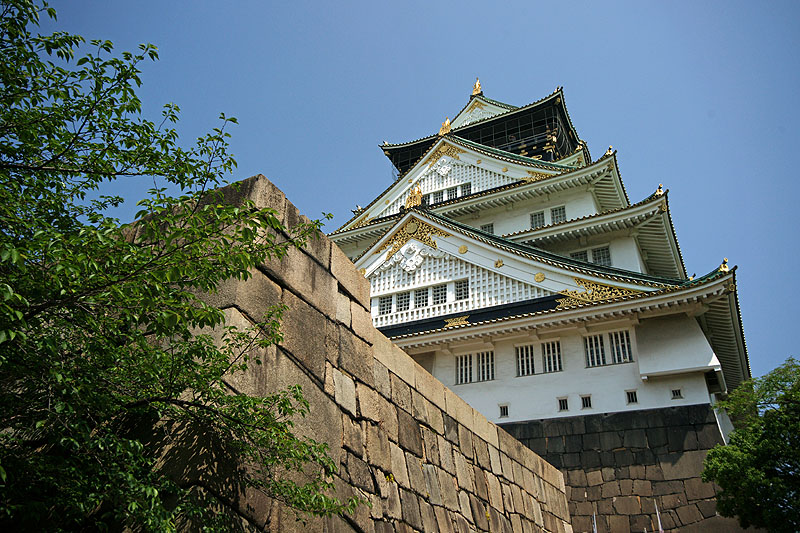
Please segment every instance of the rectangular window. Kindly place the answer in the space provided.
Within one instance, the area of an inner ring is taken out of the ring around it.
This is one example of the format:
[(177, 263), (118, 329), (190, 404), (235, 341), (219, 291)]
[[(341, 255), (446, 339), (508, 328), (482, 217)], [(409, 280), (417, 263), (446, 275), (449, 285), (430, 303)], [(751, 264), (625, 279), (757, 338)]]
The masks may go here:
[(397, 294), (397, 311), (406, 311), (409, 309), (410, 301), (410, 292), (402, 292)]
[(627, 404), (637, 404), (638, 402), (637, 390), (632, 390), (630, 391), (626, 391), (626, 396)]
[(442, 202), (443, 201), (444, 191), (437, 191), (432, 193), (432, 202), (433, 204)]
[(541, 346), (543, 365), (543, 372), (548, 373), (562, 371), (562, 359), (560, 345), (560, 341), (551, 341), (553, 342), (542, 343)]
[(683, 398), (682, 391), (681, 389), (672, 389), (671, 394), (672, 399), (681, 399)]
[(588, 262), (588, 254), (586, 250), (575, 252), (574, 252), (570, 254), (571, 258), (579, 261)]
[(551, 209), (551, 224), (555, 224), (566, 221), (566, 217), (565, 206), (558, 206), (560, 207), (555, 207)]
[(456, 375), (455, 384), (458, 385), (472, 382), (472, 354), (456, 356)]
[(582, 409), (588, 409), (592, 407), (591, 395), (587, 395), (585, 396), (581, 396)]
[(558, 398), (558, 410), (561, 411), (568, 411), (569, 407), (568, 406), (568, 399), (566, 398)]
[(433, 305), (442, 304), (446, 302), (447, 292), (447, 288), (446, 284), (443, 284), (432, 287), (432, 295)]
[(534, 364), (534, 345), (525, 345), (515, 347), (517, 366), (517, 376), (522, 376), (531, 375), (535, 373)]
[(488, 223), (490, 224), (484, 224), (480, 226), (481, 231), (483, 231), (487, 233), (494, 234), (494, 228), (493, 223)]
[(500, 405), (499, 408), (500, 412), (500, 416), (501, 418), (508, 417), (509, 415), (509, 406), (507, 405)]
[(427, 287), (422, 289), (417, 289), (414, 293), (414, 304), (416, 308), (426, 307), (428, 304), (428, 291)]
[(592, 335), (594, 336), (584, 337), (584, 341), (586, 361), (586, 367), (592, 367), (606, 365), (603, 335)]
[(493, 380), (495, 376), (494, 367), (494, 351), (489, 351), (487, 352), (480, 352), (476, 354), (476, 370), (477, 372), (476, 381), (484, 381)]
[(392, 296), (391, 295), (387, 296), (381, 296), (379, 299), (379, 315), (386, 315), (391, 313), (392, 309)]
[(463, 196), (467, 196), (471, 194), (471, 183), (468, 182), (461, 185), (461, 195)]
[(459, 280), (455, 282), (455, 301), (463, 300), (467, 300), (469, 297), (469, 279), (465, 280)]
[(629, 362), (633, 360), (631, 348), (631, 344), (629, 331), (626, 330), (609, 332), (609, 341), (612, 358), (614, 363), (620, 363)]
[(458, 187), (452, 187), (447, 189), (447, 199), (449, 200), (456, 199), (458, 196)]
[(545, 214), (543, 210), (538, 212), (532, 213), (530, 215), (530, 221), (531, 229), (534, 229), (545, 226)]
[(610, 250), (608, 246), (592, 249), (592, 262), (598, 265), (605, 266), (611, 266)]

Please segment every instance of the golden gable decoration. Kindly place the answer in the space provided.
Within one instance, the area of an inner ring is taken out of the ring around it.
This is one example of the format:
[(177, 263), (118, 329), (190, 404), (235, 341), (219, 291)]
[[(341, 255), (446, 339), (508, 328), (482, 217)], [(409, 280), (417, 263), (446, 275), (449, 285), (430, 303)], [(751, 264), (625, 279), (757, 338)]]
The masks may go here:
[(454, 159), (460, 160), (459, 154), (467, 153), (465, 152), (467, 151), (447, 143), (442, 143), (426, 160), (424, 164), (427, 165), (434, 163), (444, 156), (448, 156)]
[(469, 323), (468, 321), (469, 315), (463, 315), (465, 316), (443, 319), (445, 320), (445, 324), (444, 328), (456, 327), (457, 326), (468, 325)]
[(577, 285), (584, 288), (584, 291), (572, 290), (566, 290), (558, 292), (568, 298), (557, 299), (558, 305), (556, 309), (615, 299), (642, 293), (643, 291), (612, 286), (593, 281), (582, 279), (575, 277), (574, 280)]
[(386, 258), (388, 260), (410, 240), (414, 239), (434, 249), (438, 249), (436, 242), (433, 240), (433, 236), (448, 237), (452, 235), (431, 225), (412, 217), (387, 241), (374, 253), (378, 254), (390, 246), (391, 248)]

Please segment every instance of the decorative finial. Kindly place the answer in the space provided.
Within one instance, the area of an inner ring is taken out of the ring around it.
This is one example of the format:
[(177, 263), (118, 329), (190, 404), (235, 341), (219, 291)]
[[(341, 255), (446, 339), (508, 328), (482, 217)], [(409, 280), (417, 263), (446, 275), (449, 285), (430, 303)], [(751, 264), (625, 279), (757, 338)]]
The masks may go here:
[(606, 150), (606, 155), (610, 155), (613, 154), (613, 146), (609, 145), (609, 147), (607, 151)]
[(663, 184), (660, 183), (656, 192), (656, 195), (659, 196), (663, 195)]
[(422, 204), (422, 195), (421, 188), (418, 186), (411, 190), (404, 206), (408, 209), (418, 206)]
[(728, 258), (724, 258), (722, 263), (719, 268), (719, 271), (723, 272), (727, 272), (729, 271), (728, 262)]
[(449, 117), (446, 117), (446, 120), (443, 122), (439, 131), (439, 136), (443, 136), (451, 131), (451, 126), (450, 122)]
[(361, 206), (357, 204), (354, 209), (351, 210), (354, 215), (357, 215), (363, 212), (364, 208)]
[(476, 81), (473, 87), (472, 94), (472, 96), (482, 95), (482, 89), (481, 84), (478, 77), (476, 77)]
[(383, 143), (383, 145), (388, 145), (388, 141), (386, 140), (384, 140)]

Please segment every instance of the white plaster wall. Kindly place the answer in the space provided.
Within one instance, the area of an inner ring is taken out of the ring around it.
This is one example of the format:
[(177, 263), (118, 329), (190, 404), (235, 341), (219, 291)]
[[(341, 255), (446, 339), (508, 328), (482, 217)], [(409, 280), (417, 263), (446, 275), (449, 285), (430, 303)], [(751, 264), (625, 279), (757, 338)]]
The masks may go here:
[[(455, 355), (487, 350), (486, 344), (451, 349), (453, 354), (437, 351), (433, 361), (433, 374), (471, 405), (494, 422), (499, 423), (548, 418), (707, 403), (710, 399), (702, 371), (656, 378), (643, 381), (640, 376), (637, 354), (648, 350), (648, 345), (637, 338), (639, 333), (633, 330), (634, 362), (586, 368), (582, 334), (575, 330), (570, 333), (538, 341), (500, 340), (494, 342), (495, 360), (495, 380), (455, 386)], [(539, 343), (556, 339), (561, 341), (563, 372), (516, 377), (515, 344), (530, 342), (536, 346), (535, 368), (538, 373), (543, 368)], [(638, 404), (627, 404), (626, 390), (637, 390)], [(581, 395), (592, 395), (592, 409), (581, 409)], [(557, 398), (568, 397), (569, 411), (559, 411)], [(683, 334), (681, 330), (672, 330), (673, 341), (680, 347)], [(509, 417), (499, 418), (499, 405), (509, 405)], [(683, 399), (672, 400), (672, 389), (681, 388)], [(606, 356), (611, 356), (606, 345)]]
[(614, 239), (609, 242), (609, 248), (612, 262), (612, 266), (636, 272), (644, 272), (643, 263), (637, 246), (635, 240), (631, 237), (623, 237)]
[(545, 223), (550, 225), (550, 208), (564, 205), (567, 219), (570, 220), (598, 213), (597, 212), (593, 197), (588, 191), (582, 191), (559, 195), (550, 195), (549, 197), (537, 198), (493, 209), (482, 210), (477, 217), (472, 215), (455, 219), (476, 228), (489, 223), (494, 223), (494, 234), (501, 235), (530, 229), (530, 214), (539, 211), (545, 211)]
[(675, 315), (666, 317), (642, 320), (637, 329), (637, 337), (640, 343), (638, 368), (643, 375), (656, 375), (680, 372), (688, 369), (709, 368), (720, 365), (695, 318), (684, 315)]

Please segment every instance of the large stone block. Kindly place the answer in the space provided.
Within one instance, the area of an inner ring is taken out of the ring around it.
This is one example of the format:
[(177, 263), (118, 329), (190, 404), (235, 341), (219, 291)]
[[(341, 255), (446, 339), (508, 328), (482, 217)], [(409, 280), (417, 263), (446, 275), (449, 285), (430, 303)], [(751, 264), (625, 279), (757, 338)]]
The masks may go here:
[(398, 435), (398, 429), (397, 412), (394, 406), (381, 396), (373, 389), (363, 384), (357, 383), (356, 392), (360, 412), (362, 416), (379, 424), (386, 432), (391, 440), (397, 441)]
[(299, 360), (313, 374), (322, 382), (324, 380), (325, 356), (319, 346), (324, 346), (324, 341), (326, 334), (326, 325), (329, 321), (324, 315), (289, 291), (283, 291), (282, 301), (288, 308), (285, 312), (281, 327), (283, 338), (279, 345)]
[(675, 453), (662, 456), (659, 461), (663, 474), (665, 480), (671, 480), (686, 479), (698, 476), (703, 468), (703, 462), (707, 452), (705, 451), (688, 451), (683, 453)]
[(411, 392), (411, 387), (393, 373), (390, 372), (390, 380), (392, 391), (392, 400), (395, 406), (405, 410), (408, 414), (412, 412)]
[(366, 453), (369, 463), (381, 469), (386, 472), (391, 472), (391, 460), (388, 435), (384, 429), (377, 424), (365, 422), (366, 430), (365, 438), (366, 442)]
[(373, 360), (373, 351), (371, 346), (356, 336), (355, 336), (346, 328), (339, 326), (339, 365), (342, 370), (346, 371), (362, 382), (374, 387)]
[(356, 301), (366, 310), (370, 310), (370, 286), (368, 280), (358, 271), (350, 260), (341, 250), (338, 246), (332, 245), (330, 252), (330, 268), (331, 272), (345, 292), (351, 296)]
[(423, 456), (423, 450), (420, 424), (409, 414), (401, 409), (397, 409), (398, 425), (398, 441), (401, 447), (419, 457)]

